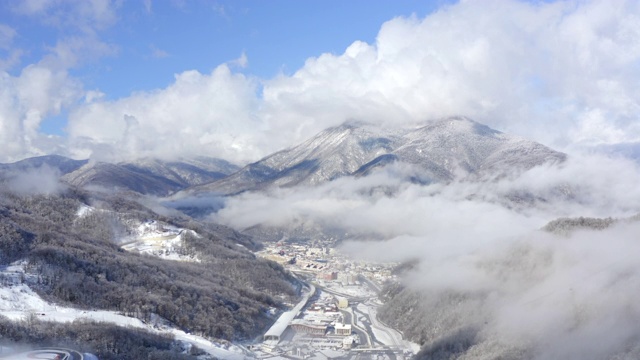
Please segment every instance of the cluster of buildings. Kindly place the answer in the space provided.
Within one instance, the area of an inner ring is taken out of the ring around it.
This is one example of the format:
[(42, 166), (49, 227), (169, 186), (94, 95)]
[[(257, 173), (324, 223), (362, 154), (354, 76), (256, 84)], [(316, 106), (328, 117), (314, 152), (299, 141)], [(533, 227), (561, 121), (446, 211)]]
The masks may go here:
[[(279, 263), (292, 272), (304, 278), (314, 290), (300, 304), (290, 311), (282, 314), (276, 323), (265, 334), (263, 343), (252, 349), (257, 358), (262, 360), (297, 359), (351, 359), (360, 358), (369, 352), (373, 354), (377, 351), (381, 351), (379, 344), (373, 344), (373, 331), (361, 323), (371, 321), (363, 318), (353, 310), (360, 303), (376, 297), (383, 283), (395, 278), (391, 271), (396, 264), (376, 264), (350, 259), (328, 244), (317, 243), (307, 244), (279, 242), (268, 244), (257, 255)], [(392, 351), (385, 347), (384, 351)]]
[[(305, 308), (300, 317), (291, 322), (291, 327), (296, 333), (295, 340), (298, 342), (307, 342), (314, 339), (318, 335), (323, 336), (328, 338), (350, 336), (352, 333), (351, 325), (344, 323), (344, 316), (339, 310), (348, 307), (348, 301), (343, 298), (338, 299), (334, 296), (324, 292), (320, 292), (310, 305)], [(342, 341), (341, 348), (351, 348), (353, 340), (350, 337), (347, 342)]]
[(374, 264), (361, 261), (354, 261), (327, 244), (303, 244), (280, 242), (267, 245), (258, 255), (279, 263), (293, 272), (304, 274), (322, 283), (333, 282), (344, 286), (359, 285), (363, 277), (381, 286), (385, 281), (395, 279), (395, 275), (392, 274), (392, 268), (397, 264)]
[(343, 356), (360, 342), (359, 337), (353, 333), (351, 324), (346, 324), (342, 310), (348, 306), (348, 301), (343, 298), (337, 297), (314, 288), (311, 296), (304, 300), (305, 306), (298, 306), (289, 312), (283, 313), (276, 323), (265, 333), (263, 343), (257, 348), (252, 349), (259, 359), (267, 359), (296, 358), (331, 358), (335, 356)]

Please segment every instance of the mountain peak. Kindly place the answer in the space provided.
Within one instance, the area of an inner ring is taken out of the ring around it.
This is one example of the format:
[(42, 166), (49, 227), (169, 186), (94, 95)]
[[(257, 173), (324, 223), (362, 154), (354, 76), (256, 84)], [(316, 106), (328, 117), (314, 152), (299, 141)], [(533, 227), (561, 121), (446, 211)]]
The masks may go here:
[(549, 161), (563, 161), (565, 156), (540, 144), (503, 133), (465, 117), (451, 117), (434, 121), (409, 129), (403, 128), (399, 129), (385, 128), (359, 121), (352, 121), (324, 130), (301, 144), (278, 152), (246, 167), (231, 176), (215, 182), (193, 188), (194, 192), (212, 192), (231, 194), (273, 186), (282, 187), (301, 185), (314, 185), (346, 176), (367, 174), (376, 169), (398, 161), (416, 166), (424, 175), (428, 182), (450, 181), (461, 176), (488, 176), (515, 171), (522, 171)]

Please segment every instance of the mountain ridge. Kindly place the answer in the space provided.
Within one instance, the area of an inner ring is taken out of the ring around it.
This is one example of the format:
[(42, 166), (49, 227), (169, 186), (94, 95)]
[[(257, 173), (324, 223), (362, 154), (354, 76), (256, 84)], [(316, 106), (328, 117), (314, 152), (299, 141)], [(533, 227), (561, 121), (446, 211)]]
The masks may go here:
[(228, 177), (210, 183), (194, 186), (185, 191), (190, 194), (213, 193), (229, 195), (272, 187), (288, 187), (300, 185), (315, 185), (345, 176), (364, 176), (391, 163), (402, 162), (416, 166), (422, 171), (427, 182), (447, 182), (455, 179), (503, 176), (514, 171), (523, 171), (548, 162), (563, 162), (567, 156), (538, 143), (498, 131), (464, 117), (452, 117), (434, 121), (418, 127), (405, 129), (386, 129), (362, 123), (348, 123), (329, 128), (300, 144), (277, 152), (246, 166)]

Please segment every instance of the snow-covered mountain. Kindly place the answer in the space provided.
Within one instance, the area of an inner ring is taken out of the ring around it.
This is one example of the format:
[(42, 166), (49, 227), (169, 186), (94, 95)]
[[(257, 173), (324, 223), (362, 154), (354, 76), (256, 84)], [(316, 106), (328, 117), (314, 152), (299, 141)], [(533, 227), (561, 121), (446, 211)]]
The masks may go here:
[(7, 172), (15, 172), (24, 171), (45, 166), (58, 171), (61, 174), (66, 174), (74, 171), (86, 164), (87, 164), (88, 160), (75, 160), (59, 155), (48, 155), (36, 157), (28, 158), (17, 162), (5, 164), (0, 164), (0, 172), (6, 173)]
[(388, 129), (362, 123), (348, 123), (328, 129), (299, 145), (273, 154), (257, 162), (250, 164), (230, 176), (211, 183), (193, 187), (188, 191), (195, 194), (209, 192), (231, 195), (250, 190), (255, 190), (274, 186), (287, 187), (298, 185), (314, 185), (345, 176), (364, 176), (391, 163), (400, 162), (414, 165), (421, 172), (420, 181), (429, 182), (443, 182), (464, 178), (494, 177), (517, 171), (522, 171), (547, 162), (559, 162), (565, 160), (565, 155), (542, 145), (519, 137), (502, 133), (464, 117), (452, 117), (429, 123), (420, 127), (405, 129)]
[(65, 175), (62, 179), (69, 184), (82, 187), (91, 186), (129, 190), (144, 194), (165, 195), (191, 186), (210, 182), (223, 178), (236, 171), (238, 167), (224, 160), (213, 158), (197, 157), (192, 159), (182, 159), (175, 161), (165, 161), (157, 159), (145, 158), (129, 162), (122, 162), (114, 164), (103, 162), (88, 163), (74, 171)]

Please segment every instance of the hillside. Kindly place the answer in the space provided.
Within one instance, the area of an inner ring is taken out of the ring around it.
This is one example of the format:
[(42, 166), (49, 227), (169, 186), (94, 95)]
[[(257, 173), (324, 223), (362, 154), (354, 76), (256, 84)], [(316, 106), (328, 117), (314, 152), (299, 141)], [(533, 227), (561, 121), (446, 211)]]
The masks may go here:
[(0, 164), (0, 172), (5, 173), (19, 172), (35, 168), (39, 168), (43, 166), (47, 166), (58, 171), (62, 175), (72, 172), (88, 163), (88, 160), (75, 160), (59, 155), (48, 155), (44, 156), (29, 158), (14, 163)]
[(72, 185), (82, 187), (100, 187), (109, 189), (130, 190), (142, 194), (165, 195), (192, 186), (209, 182), (223, 178), (236, 171), (238, 167), (224, 160), (204, 157), (197, 157), (193, 159), (185, 159), (177, 161), (164, 161), (157, 159), (146, 158), (128, 162), (110, 163), (102, 162), (88, 163), (63, 177), (64, 181)]
[(190, 188), (187, 192), (191, 194), (212, 193), (230, 195), (249, 190), (257, 190), (272, 187), (290, 187), (300, 185), (315, 185), (345, 176), (365, 176), (392, 163), (400, 162), (413, 165), (420, 175), (420, 181), (427, 183), (434, 182), (446, 182), (457, 179), (485, 177), (490, 178), (529, 169), (543, 163), (564, 161), (565, 155), (537, 143), (497, 131), (463, 117), (456, 117), (439, 120), (420, 127), (405, 129), (387, 129), (363, 123), (348, 123), (328, 129), (301, 144), (270, 155), (259, 161), (248, 165), (237, 172), (220, 180)]
[[(12, 280), (33, 290), (46, 301), (63, 306), (88, 310), (97, 309), (114, 311), (146, 321), (158, 317), (186, 332), (212, 338), (232, 340), (253, 338), (273, 322), (267, 310), (282, 307), (283, 302), (296, 297), (291, 278), (276, 264), (256, 258), (248, 248), (256, 246), (250, 239), (224, 227), (196, 223), (186, 218), (167, 218), (159, 215), (132, 200), (128, 194), (115, 195), (95, 194), (72, 188), (54, 195), (21, 195), (3, 190), (0, 199), (0, 260), (2, 264), (15, 264), (24, 275)], [(156, 222), (170, 229), (185, 229), (178, 245), (180, 252), (199, 261), (174, 261), (122, 249), (121, 244), (123, 239), (144, 235), (137, 232), (140, 224)]]

